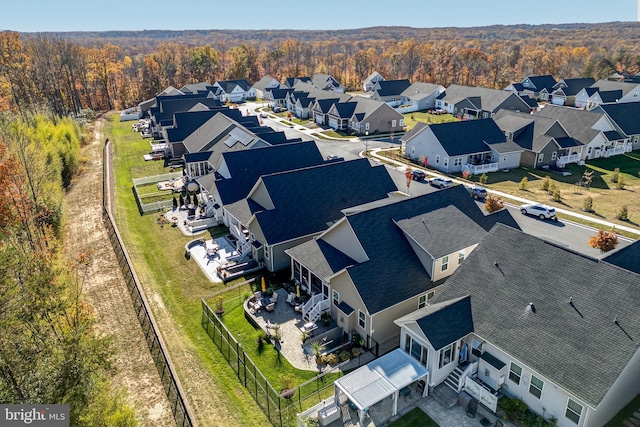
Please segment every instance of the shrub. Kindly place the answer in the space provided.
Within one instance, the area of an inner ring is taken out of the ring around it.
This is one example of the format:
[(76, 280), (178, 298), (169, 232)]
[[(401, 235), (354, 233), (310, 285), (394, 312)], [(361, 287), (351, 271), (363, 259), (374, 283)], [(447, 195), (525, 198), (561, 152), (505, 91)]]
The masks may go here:
[(500, 210), (504, 208), (504, 205), (500, 199), (496, 198), (493, 196), (488, 196), (485, 201), (485, 209), (488, 213), (492, 213)]
[(616, 211), (616, 215), (617, 219), (624, 221), (627, 221), (629, 218), (627, 205), (623, 205)]
[(483, 185), (485, 185), (487, 183), (488, 179), (488, 177), (486, 173), (483, 173), (479, 178), (479, 183)]
[(614, 249), (618, 243), (618, 239), (615, 233), (616, 232), (612, 232), (604, 230), (599, 230), (597, 235), (593, 236), (589, 239), (588, 244), (592, 247), (598, 249), (603, 253), (607, 252)]
[(354, 347), (353, 349), (352, 347), (351, 353), (353, 358), (359, 357), (362, 353), (362, 350), (360, 348), (356, 347)]
[(527, 177), (523, 177), (519, 184), (519, 189), (525, 191), (529, 190), (528, 189), (528, 179)]
[(337, 364), (339, 360), (337, 355), (334, 353), (329, 353), (331, 354), (324, 355), (323, 358), (324, 363), (331, 365), (333, 365)]
[(471, 175), (472, 174), (468, 171), (470, 170), (464, 170), (462, 173), (462, 177), (467, 180), (470, 179)]
[(619, 179), (619, 174), (620, 170), (619, 168), (615, 168), (611, 178), (611, 182), (613, 183), (617, 183)]
[(554, 187), (554, 188), (551, 195), (552, 196), (552, 200), (557, 202), (561, 201), (562, 198), (560, 189), (556, 187)]
[(551, 186), (552, 182), (551, 178), (549, 176), (545, 176), (541, 184), (541, 189), (548, 192)]
[(345, 350), (341, 352), (340, 352), (338, 356), (338, 357), (341, 363), (342, 362), (349, 360), (351, 357), (351, 352)]
[(547, 192), (550, 194), (548, 195), (552, 195), (558, 188), (555, 182), (551, 181), (551, 182), (547, 190)]
[(618, 180), (616, 184), (616, 188), (622, 190), (625, 188), (626, 184), (624, 177), (625, 176), (619, 176)]
[(593, 212), (593, 198), (589, 196), (585, 198), (583, 202), (583, 206), (582, 210), (586, 212)]

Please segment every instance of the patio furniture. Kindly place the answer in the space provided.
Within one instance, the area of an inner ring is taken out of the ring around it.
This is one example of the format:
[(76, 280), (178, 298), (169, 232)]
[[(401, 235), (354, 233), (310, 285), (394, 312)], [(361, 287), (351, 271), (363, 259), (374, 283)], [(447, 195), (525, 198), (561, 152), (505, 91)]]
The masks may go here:
[(286, 302), (295, 307), (296, 304), (295, 301), (296, 296), (295, 293), (291, 292), (290, 292), (287, 297)]
[(255, 291), (253, 295), (256, 300), (258, 300), (262, 297), (262, 293), (259, 291)]
[(271, 302), (276, 303), (278, 298), (278, 293), (276, 292), (275, 291), (270, 299)]
[(475, 418), (477, 412), (478, 404), (477, 400), (473, 399), (471, 399), (468, 404), (466, 409), (466, 413), (468, 417), (473, 418)]
[(318, 328), (317, 324), (314, 322), (309, 322), (305, 324), (299, 329), (304, 333), (305, 332), (310, 336), (312, 332)]
[(274, 302), (269, 303), (266, 307), (266, 310), (269, 311), (269, 312), (274, 310), (276, 305), (276, 303)]
[(400, 392), (402, 395), (405, 401), (406, 401), (407, 397), (410, 399), (412, 398), (411, 395), (411, 389), (408, 385), (400, 390)]

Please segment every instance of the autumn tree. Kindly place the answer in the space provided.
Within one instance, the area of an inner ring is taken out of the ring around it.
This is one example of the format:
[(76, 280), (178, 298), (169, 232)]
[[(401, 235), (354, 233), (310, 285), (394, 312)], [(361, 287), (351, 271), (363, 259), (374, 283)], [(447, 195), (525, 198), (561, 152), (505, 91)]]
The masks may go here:
[(618, 244), (618, 240), (617, 236), (614, 232), (603, 230), (599, 230), (596, 235), (591, 237), (587, 243), (593, 248), (598, 249), (603, 253), (613, 250)]
[(485, 200), (485, 211), (489, 213), (492, 213), (500, 210), (504, 208), (504, 206), (503, 202), (499, 199), (493, 196), (489, 195)]

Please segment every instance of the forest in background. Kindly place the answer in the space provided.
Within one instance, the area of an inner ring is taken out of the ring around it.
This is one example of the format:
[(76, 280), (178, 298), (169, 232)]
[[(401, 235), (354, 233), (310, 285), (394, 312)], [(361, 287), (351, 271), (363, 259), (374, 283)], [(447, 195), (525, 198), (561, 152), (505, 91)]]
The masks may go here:
[(407, 78), (411, 80), (447, 85), (454, 84), (501, 88), (528, 75), (550, 74), (558, 78), (586, 77), (603, 78), (615, 72), (634, 74), (640, 72), (640, 22), (616, 22), (598, 24), (527, 25), (421, 29), (406, 27), (377, 27), (349, 30), (322, 31), (284, 30), (227, 30), (74, 32), (64, 33), (18, 33), (7, 31), (0, 33), (0, 109), (22, 111), (50, 111), (58, 115), (77, 114), (85, 109), (107, 110), (128, 108), (154, 96), (168, 86), (180, 87), (190, 83), (244, 78), (253, 83), (268, 74), (279, 80), (288, 77), (329, 73), (349, 90), (360, 90), (362, 81), (375, 69), (388, 79)]

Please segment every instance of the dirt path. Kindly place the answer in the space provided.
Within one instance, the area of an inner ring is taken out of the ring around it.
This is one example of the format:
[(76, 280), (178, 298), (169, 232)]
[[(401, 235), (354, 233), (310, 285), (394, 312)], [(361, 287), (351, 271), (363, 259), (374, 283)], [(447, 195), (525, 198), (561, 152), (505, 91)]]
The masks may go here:
[(159, 427), (166, 426), (175, 426), (168, 402), (139, 324), (134, 314), (132, 303), (102, 222), (102, 159), (103, 139), (101, 131), (104, 122), (102, 118), (95, 122), (94, 136), (89, 145), (83, 148), (83, 154), (87, 161), (84, 171), (75, 181), (65, 198), (67, 221), (65, 232), (66, 250), (71, 258), (82, 252), (88, 253), (90, 257), (89, 275), (83, 290), (88, 302), (92, 304), (100, 319), (99, 326), (105, 333), (112, 335), (114, 359), (118, 371), (113, 379), (113, 385), (118, 388), (125, 387), (128, 394), (129, 401), (134, 407), (141, 426)]

